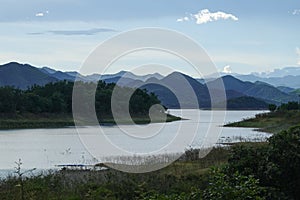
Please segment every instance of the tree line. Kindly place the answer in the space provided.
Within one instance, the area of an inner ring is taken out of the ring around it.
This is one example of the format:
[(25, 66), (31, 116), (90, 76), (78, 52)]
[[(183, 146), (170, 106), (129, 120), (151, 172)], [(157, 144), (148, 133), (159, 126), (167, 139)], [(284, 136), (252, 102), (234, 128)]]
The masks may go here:
[(273, 112), (277, 110), (278, 111), (296, 110), (300, 110), (300, 104), (299, 102), (291, 101), (293, 102), (284, 103), (278, 106), (274, 104), (269, 104), (269, 110)]
[[(30, 88), (23, 90), (8, 86), (0, 87), (0, 113), (8, 114), (13, 114), (32, 113), (36, 114), (43, 113), (72, 113), (72, 97), (74, 82), (64, 81), (59, 81), (61, 82), (50, 83), (43, 86), (35, 85)], [(155, 104), (160, 104), (160, 101), (154, 93), (149, 93), (145, 90), (140, 89), (120, 88), (120, 91), (129, 92), (127, 91), (134, 92), (130, 99), (129, 108), (132, 114), (143, 115), (147, 114), (151, 106)], [(111, 98), (114, 87), (120, 87), (113, 83), (106, 83), (99, 80), (95, 95), (95, 107), (97, 114), (100, 113), (106, 116), (111, 116)], [(83, 88), (89, 88), (93, 83), (80, 82), (76, 84), (81, 84)]]

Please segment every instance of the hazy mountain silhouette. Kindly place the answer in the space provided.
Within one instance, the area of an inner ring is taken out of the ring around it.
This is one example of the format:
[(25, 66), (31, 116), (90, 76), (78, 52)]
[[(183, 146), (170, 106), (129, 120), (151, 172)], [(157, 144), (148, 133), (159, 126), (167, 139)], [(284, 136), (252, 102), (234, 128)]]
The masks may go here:
[(0, 86), (13, 86), (17, 88), (24, 89), (26, 89), (34, 85), (44, 85), (50, 82), (55, 82), (60, 80), (54, 77), (53, 77), (46, 73), (44, 73), (37, 68), (27, 64), (20, 64), (15, 62), (11, 62), (11, 63), (0, 65)]
[[(256, 81), (255, 83), (244, 81), (242, 81), (232, 76), (228, 75), (221, 78), (223, 80), (224, 86), (227, 91), (232, 90), (241, 93), (245, 96), (248, 96), (261, 99), (268, 102), (274, 102), (278, 104), (283, 103), (281, 102), (296, 101), (297, 99), (298, 98), (294, 95), (288, 94), (269, 84), (260, 81)], [(216, 80), (215, 80), (208, 83), (213, 88), (216, 81)]]
[[(105, 74), (103, 75), (95, 74), (84, 76), (76, 72), (63, 72), (52, 69), (48, 67), (37, 68), (27, 64), (21, 64), (13, 62), (0, 66), (0, 86), (13, 86), (18, 88), (25, 89), (34, 85), (44, 85), (50, 82), (56, 82), (62, 80), (74, 81), (77, 76), (77, 80), (88, 82), (95, 82), (100, 79), (108, 83), (116, 83), (121, 86), (128, 87), (132, 87), (145, 89), (156, 94), (164, 106), (171, 108), (210, 108), (211, 104), (210, 96), (210, 92), (214, 94), (218, 97), (220, 90), (217, 86), (218, 82), (223, 81), (226, 92), (226, 98), (228, 101), (228, 105), (235, 105), (231, 107), (238, 107), (237, 105), (244, 100), (244, 105), (239, 106), (247, 106), (246, 102), (250, 103), (248, 108), (252, 108), (256, 101), (259, 109), (263, 104), (258, 102), (264, 101), (268, 103), (274, 103), (279, 104), (285, 102), (298, 100), (298, 96), (294, 89), (290, 87), (282, 86), (277, 88), (271, 84), (261, 81), (265, 78), (257, 78), (256, 82), (244, 81), (230, 75), (224, 76), (218, 79), (210, 78), (206, 85), (203, 79), (195, 79), (187, 75), (178, 72), (174, 72), (164, 77), (157, 73), (140, 76), (134, 74), (130, 72), (122, 71), (115, 74)], [(254, 77), (254, 75), (249, 75), (248, 77)], [(253, 97), (251, 98), (240, 98), (242, 97)], [(208, 86), (212, 90), (208, 91)], [(271, 77), (267, 80), (273, 80)], [(285, 77), (278, 77), (283, 79)]]

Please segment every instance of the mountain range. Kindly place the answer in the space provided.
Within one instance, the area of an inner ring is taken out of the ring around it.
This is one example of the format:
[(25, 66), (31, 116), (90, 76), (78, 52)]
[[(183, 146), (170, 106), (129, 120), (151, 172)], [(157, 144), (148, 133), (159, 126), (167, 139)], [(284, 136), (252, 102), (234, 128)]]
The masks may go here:
[[(207, 81), (208, 80), (210, 79), (214, 79), (217, 77), (229, 75), (233, 76), (243, 81), (255, 82), (258, 81), (264, 82), (272, 85), (278, 87), (286, 87), (294, 89), (299, 88), (300, 88), (300, 67), (287, 67), (280, 69), (276, 69), (270, 72), (255, 73), (245, 74), (229, 73), (231, 74), (221, 72), (219, 73), (212, 74), (205, 77)], [(204, 82), (204, 80), (202, 79), (197, 79), (199, 80), (197, 81)]]
[[(218, 82), (222, 81), (225, 87), (227, 104), (229, 108), (258, 109), (267, 108), (268, 103), (273, 103), (278, 105), (289, 101), (298, 101), (299, 90), (294, 88), (300, 88), (300, 77), (296, 76), (272, 77), (260, 77), (253, 74), (247, 75), (224, 75), (219, 78), (207, 78), (205, 83), (203, 79), (195, 79), (185, 74), (174, 72), (166, 76), (163, 76), (157, 73), (140, 76), (134, 74), (130, 72), (122, 71), (115, 74), (94, 74), (85, 76), (75, 72), (66, 72), (58, 71), (48, 67), (39, 68), (26, 64), (20, 64), (16, 62), (0, 65), (0, 86), (11, 86), (22, 89), (26, 89), (34, 85), (44, 85), (51, 82), (55, 82), (63, 80), (72, 81), (78, 80), (86, 82), (94, 82), (102, 80), (108, 83), (116, 83), (121, 86), (134, 87), (139, 87), (148, 91), (155, 93), (164, 105), (169, 108), (194, 108), (199, 106), (201, 108), (208, 108), (211, 106), (210, 97), (210, 92), (208, 87), (217, 93), (218, 88), (216, 86)], [(191, 99), (190, 88), (196, 95), (198, 106)], [(178, 95), (181, 98), (179, 102)]]

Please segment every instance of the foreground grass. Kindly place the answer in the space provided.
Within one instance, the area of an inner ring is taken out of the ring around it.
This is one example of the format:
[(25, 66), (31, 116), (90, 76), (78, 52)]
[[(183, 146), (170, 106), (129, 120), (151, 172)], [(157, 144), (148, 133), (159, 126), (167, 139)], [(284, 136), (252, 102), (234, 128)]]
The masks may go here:
[(241, 120), (243, 121), (227, 124), (224, 126), (228, 127), (240, 127), (257, 128), (261, 131), (271, 133), (278, 133), (284, 130), (286, 130), (294, 126), (300, 125), (300, 111), (295, 110), (292, 110), (288, 111), (279, 111), (267, 113), (259, 114), (254, 118), (247, 119)]
[[(72, 114), (47, 114), (49, 113), (41, 114), (35, 114), (27, 113), (25, 114), (13, 114), (15, 115), (8, 114), (4, 114), (0, 115), (0, 130), (17, 129), (24, 129), (45, 128), (61, 128), (75, 126)], [(149, 117), (141, 116), (137, 116), (132, 118), (133, 121), (138, 124), (146, 124), (150, 123)], [(100, 125), (113, 125), (116, 123), (112, 117), (106, 117), (99, 120)], [(170, 122), (180, 120), (182, 118), (170, 115), (167, 115), (166, 122)], [(120, 123), (124, 124), (128, 124), (132, 121), (124, 120)], [(165, 122), (162, 120), (155, 120), (151, 122), (154, 123)]]
[(147, 197), (158, 194), (165, 195), (171, 195), (189, 194), (195, 190), (202, 190), (207, 186), (208, 180), (208, 171), (211, 166), (219, 166), (227, 162), (229, 153), (229, 148), (214, 148), (205, 158), (199, 159), (199, 152), (196, 150), (187, 151), (183, 157), (174, 163), (167, 167), (158, 171), (141, 174), (133, 174), (120, 172), (112, 169), (101, 171), (64, 170), (46, 175), (41, 175), (28, 178), (19, 179), (18, 177), (10, 177), (0, 182), (0, 195), (1, 199), (6, 200), (16, 199), (17, 200), (22, 199), (23, 192), (23, 199), (59, 199), (64, 200), (71, 199), (75, 200), (84, 199), (148, 199)]

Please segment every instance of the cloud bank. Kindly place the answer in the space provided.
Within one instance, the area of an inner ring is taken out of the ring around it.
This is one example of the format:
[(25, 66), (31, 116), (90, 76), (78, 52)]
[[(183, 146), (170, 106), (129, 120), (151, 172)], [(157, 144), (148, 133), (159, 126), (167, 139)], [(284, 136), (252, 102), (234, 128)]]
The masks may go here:
[(94, 35), (98, 33), (105, 32), (115, 32), (117, 31), (113, 29), (103, 28), (94, 28), (96, 29), (80, 30), (57, 30), (47, 31), (50, 33), (57, 35)]
[(191, 14), (188, 18), (187, 16), (182, 18), (177, 19), (177, 22), (189, 21), (190, 20), (195, 20), (197, 24), (204, 24), (210, 22), (221, 20), (229, 20), (238, 21), (238, 17), (234, 16), (233, 14), (227, 13), (220, 11), (215, 12), (211, 12), (207, 9), (204, 9), (195, 14)]

